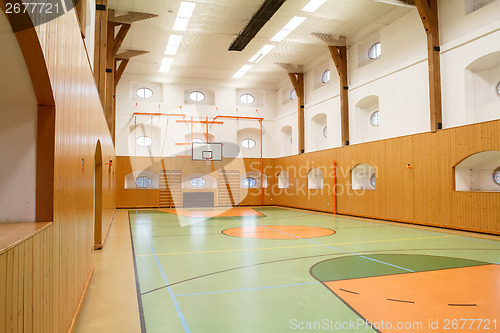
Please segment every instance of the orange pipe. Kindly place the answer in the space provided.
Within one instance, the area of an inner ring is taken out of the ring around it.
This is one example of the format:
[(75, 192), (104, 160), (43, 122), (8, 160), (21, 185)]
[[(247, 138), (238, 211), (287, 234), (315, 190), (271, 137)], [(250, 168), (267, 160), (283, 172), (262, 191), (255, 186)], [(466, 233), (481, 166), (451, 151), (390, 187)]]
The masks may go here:
[(223, 122), (219, 122), (203, 121), (187, 120), (176, 120), (176, 122), (181, 123), (192, 123), (190, 122), (202, 124), (208, 123), (215, 124), (223, 124)]
[(238, 119), (255, 120), (263, 120), (264, 118), (255, 117), (251, 117), (235, 116), (219, 116), (221, 115), (217, 116), (211, 121), (215, 121), (217, 118), (234, 119)]
[(263, 159), (263, 147), (262, 143), (263, 141), (263, 136), (262, 119), (259, 120), (260, 126), (260, 176), (261, 178), (260, 183), (261, 187), (260, 192), (260, 199), (261, 207), (263, 204)]
[(335, 216), (337, 213), (336, 187), (336, 162), (334, 159), (333, 164), (333, 212)]
[(209, 143), (209, 132), (208, 119), (208, 115), (206, 118), (206, 143)]
[(158, 116), (175, 116), (184, 117), (187, 115), (183, 114), (172, 114), (154, 113), (139, 113), (137, 112), (132, 115), (134, 116), (141, 115)]

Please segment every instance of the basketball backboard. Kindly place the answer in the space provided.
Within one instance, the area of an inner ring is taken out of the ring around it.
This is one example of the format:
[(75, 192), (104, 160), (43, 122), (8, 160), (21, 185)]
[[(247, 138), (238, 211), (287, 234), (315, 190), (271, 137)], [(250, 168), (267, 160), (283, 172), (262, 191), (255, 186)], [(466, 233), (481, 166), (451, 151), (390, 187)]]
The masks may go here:
[(200, 143), (192, 142), (192, 160), (197, 161), (205, 161), (209, 160), (216, 161), (222, 161), (223, 156), (222, 151), (223, 143)]

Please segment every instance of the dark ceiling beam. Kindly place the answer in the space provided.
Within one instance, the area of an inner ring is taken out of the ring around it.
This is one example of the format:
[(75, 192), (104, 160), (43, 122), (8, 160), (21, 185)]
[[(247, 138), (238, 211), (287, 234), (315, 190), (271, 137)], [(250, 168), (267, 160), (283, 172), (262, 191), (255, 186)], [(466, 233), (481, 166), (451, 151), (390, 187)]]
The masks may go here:
[(254, 14), (244, 29), (240, 32), (236, 38), (229, 47), (228, 51), (242, 51), (261, 29), (270, 19), (277, 11), (283, 4), (287, 0), (266, 0), (261, 6)]

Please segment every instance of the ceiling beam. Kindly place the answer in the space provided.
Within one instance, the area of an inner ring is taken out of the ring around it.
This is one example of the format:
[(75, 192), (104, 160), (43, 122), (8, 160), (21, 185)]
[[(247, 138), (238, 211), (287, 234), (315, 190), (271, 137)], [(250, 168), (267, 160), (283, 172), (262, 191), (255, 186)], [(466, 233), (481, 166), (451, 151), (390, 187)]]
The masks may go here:
[[(119, 31), (117, 35), (114, 39), (114, 44), (112, 50), (112, 54), (116, 55), (124, 40), (126, 36), (131, 28), (131, 24), (122, 24)], [(112, 24), (112, 28), (114, 29), (115, 24)]]
[(129, 59), (124, 59), (120, 60), (116, 59), (115, 61), (120, 61), (120, 64), (116, 71), (114, 78), (114, 82), (115, 90), (117, 86), (127, 66), (130, 61)]
[(299, 155), (305, 153), (305, 129), (304, 108), (305, 102), (304, 75), (301, 71), (300, 73), (288, 73), (289, 78), (295, 90), (297, 96), (298, 102), (298, 151)]
[(337, 46), (329, 45), (328, 47), (332, 58), (336, 66), (336, 68), (340, 78), (340, 91), (341, 113), (341, 128), (342, 146), (348, 146), (350, 141), (349, 120), (348, 92), (348, 76), (347, 53), (347, 46)]
[(348, 88), (348, 74), (347, 51), (347, 40), (345, 36), (334, 37), (333, 35), (313, 32), (312, 35), (325, 42), (328, 46), (329, 51), (338, 73), (340, 80), (340, 93), (341, 132), (342, 146), (348, 146), (350, 142), (349, 119)]
[(430, 123), (431, 132), (435, 132), (440, 129), (442, 129), (442, 107), (440, 61), (440, 45), (438, 19), (438, 9), (437, 0), (415, 0), (416, 5), (424, 27), (427, 35), (428, 62), (429, 82), (430, 112)]

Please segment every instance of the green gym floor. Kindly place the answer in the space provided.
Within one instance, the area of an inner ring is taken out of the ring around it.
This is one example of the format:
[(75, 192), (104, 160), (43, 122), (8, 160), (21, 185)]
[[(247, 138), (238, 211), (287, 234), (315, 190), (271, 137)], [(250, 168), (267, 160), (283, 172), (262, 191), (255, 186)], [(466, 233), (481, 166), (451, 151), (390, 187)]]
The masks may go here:
[(162, 210), (129, 210), (134, 252), (142, 332), (264, 333), (326, 331), (337, 332), (500, 332), (500, 241), (468, 236), (444, 230), (408, 226), (299, 210), (270, 207), (231, 209), (225, 212), (216, 209)]

